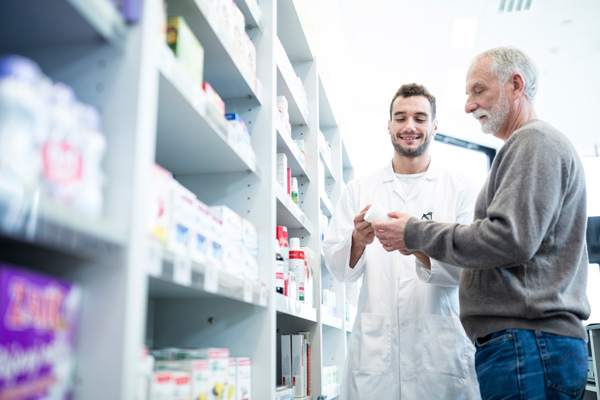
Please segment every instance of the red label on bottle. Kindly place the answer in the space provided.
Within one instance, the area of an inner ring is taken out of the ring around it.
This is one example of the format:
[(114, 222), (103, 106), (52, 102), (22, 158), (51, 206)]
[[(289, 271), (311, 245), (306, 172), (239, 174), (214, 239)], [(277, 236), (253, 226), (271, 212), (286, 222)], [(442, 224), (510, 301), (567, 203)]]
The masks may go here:
[(83, 164), (82, 156), (78, 148), (72, 145), (67, 140), (63, 140), (59, 142), (49, 141), (44, 144), (42, 148), (43, 170), (44, 175), (51, 183), (64, 184), (73, 183), (81, 180), (82, 176)]
[(290, 250), (289, 253), (289, 258), (292, 259), (304, 259), (304, 251), (294, 250)]

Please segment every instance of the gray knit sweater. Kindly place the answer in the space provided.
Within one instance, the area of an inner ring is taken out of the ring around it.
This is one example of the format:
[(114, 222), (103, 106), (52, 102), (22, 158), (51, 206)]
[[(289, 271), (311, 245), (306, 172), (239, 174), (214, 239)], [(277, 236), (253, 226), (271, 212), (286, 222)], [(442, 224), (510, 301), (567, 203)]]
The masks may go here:
[(435, 259), (462, 267), (460, 286), (460, 315), (464, 328), (471, 340), (504, 329), (527, 329), (586, 339), (586, 335), (582, 322), (591, 314), (586, 294), (588, 260), (585, 237), (587, 219), (585, 181), (583, 168), (579, 157), (569, 140), (555, 128), (540, 120), (531, 120), (514, 132), (497, 154), (487, 180), (480, 193), (475, 207), (474, 222), (470, 225), (439, 223), (411, 218), (406, 226), (405, 239), (408, 248), (421, 250)]

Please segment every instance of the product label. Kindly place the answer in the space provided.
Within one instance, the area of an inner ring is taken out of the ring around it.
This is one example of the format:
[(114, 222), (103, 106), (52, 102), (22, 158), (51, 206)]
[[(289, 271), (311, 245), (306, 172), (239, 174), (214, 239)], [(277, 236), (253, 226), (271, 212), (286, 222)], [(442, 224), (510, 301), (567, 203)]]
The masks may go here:
[(43, 170), (43, 174), (48, 181), (55, 184), (67, 184), (80, 181), (82, 177), (83, 165), (82, 155), (78, 148), (72, 145), (67, 140), (57, 142), (53, 141), (49, 141), (44, 144), (42, 148)]
[(19, 399), (69, 398), (74, 362), (73, 352), (80, 296), (79, 290), (71, 284), (51, 277), (0, 264), (0, 400)]

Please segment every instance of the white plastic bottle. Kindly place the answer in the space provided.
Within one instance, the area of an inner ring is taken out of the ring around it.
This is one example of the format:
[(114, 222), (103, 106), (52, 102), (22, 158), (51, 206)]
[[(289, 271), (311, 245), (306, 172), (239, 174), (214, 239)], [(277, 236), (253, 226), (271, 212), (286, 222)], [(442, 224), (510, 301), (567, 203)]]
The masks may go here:
[(51, 112), (50, 128), (48, 136), (43, 144), (41, 149), (42, 159), (43, 184), (45, 193), (49, 196), (65, 204), (70, 204), (80, 188), (83, 172), (83, 160), (80, 147), (80, 133), (76, 108), (76, 98), (74, 92), (68, 85), (58, 82), (53, 85), (50, 104)]
[(300, 242), (299, 238), (289, 238), (289, 245), (290, 249), (289, 253), (290, 259), (290, 272), (294, 273), (296, 277), (298, 290), (298, 295), (296, 299), (302, 302), (304, 302), (305, 295), (304, 290), (305, 290), (306, 274), (306, 268), (304, 260), (304, 252), (300, 246)]
[(92, 218), (97, 219), (101, 217), (103, 210), (103, 188), (105, 177), (102, 167), (102, 162), (106, 149), (106, 140), (101, 127), (101, 118), (97, 109), (90, 105), (79, 103), (77, 109), (81, 134), (80, 145), (82, 160), (82, 177), (79, 192), (74, 199), (76, 207), (82, 212)]
[(36, 141), (45, 127), (45, 109), (46, 105), (40, 89), (43, 75), (39, 67), (33, 60), (20, 56), (10, 55), (0, 57), (0, 192), (15, 193), (22, 193), (36, 189), (39, 183), (39, 160), (36, 149)]

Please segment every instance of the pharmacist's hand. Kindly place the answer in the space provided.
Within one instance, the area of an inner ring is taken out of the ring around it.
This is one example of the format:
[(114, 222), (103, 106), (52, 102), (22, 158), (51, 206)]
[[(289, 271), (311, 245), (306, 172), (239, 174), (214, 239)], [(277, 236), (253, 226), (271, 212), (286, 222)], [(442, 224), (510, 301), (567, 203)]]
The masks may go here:
[(393, 220), (382, 222), (373, 222), (372, 225), (374, 229), (374, 234), (380, 242), (385, 250), (389, 252), (397, 250), (404, 255), (409, 255), (415, 253), (415, 251), (407, 249), (404, 240), (405, 227), (408, 220), (411, 216), (408, 214), (397, 212), (391, 212), (387, 215)]
[(352, 233), (352, 242), (353, 246), (364, 247), (369, 244), (373, 243), (375, 237), (374, 230), (372, 226), (369, 222), (364, 219), (365, 214), (372, 205), (367, 205), (358, 215), (354, 217), (354, 229)]

